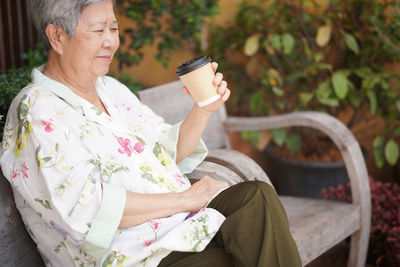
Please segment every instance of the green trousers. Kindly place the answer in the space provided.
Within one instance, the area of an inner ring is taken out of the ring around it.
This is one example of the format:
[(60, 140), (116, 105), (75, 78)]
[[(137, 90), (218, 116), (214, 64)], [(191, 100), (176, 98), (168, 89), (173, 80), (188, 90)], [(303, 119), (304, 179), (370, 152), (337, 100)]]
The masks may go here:
[(195, 253), (183, 252), (173, 252), (163, 259), (159, 266), (183, 267), (188, 266), (192, 267), (199, 266), (215, 267), (234, 266), (250, 267), (255, 266), (278, 267), (297, 267), (302, 265), (296, 245), (290, 233), (287, 215), (274, 189), (266, 183), (258, 181), (240, 183), (229, 188), (218, 195), (209, 205), (223, 214), (226, 218), (213, 240), (204, 251)]

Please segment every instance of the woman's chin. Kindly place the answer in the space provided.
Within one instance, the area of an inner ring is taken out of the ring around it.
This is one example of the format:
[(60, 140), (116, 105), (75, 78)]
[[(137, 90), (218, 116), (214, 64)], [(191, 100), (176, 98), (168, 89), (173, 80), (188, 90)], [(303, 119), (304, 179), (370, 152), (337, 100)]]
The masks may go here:
[(109, 71), (109, 65), (108, 63), (105, 67), (105, 63), (103, 66), (97, 66), (96, 70), (95, 68), (95, 74), (96, 72), (97, 76), (101, 76), (106, 75)]

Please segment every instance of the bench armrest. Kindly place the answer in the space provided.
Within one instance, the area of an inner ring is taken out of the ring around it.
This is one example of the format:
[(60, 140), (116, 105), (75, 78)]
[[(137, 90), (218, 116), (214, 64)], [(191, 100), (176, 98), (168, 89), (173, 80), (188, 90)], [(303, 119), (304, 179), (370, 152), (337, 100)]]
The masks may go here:
[(209, 153), (205, 160), (211, 162), (213, 162), (224, 166), (232, 170), (244, 180), (244, 181), (257, 180), (263, 181), (269, 184), (273, 187), (272, 183), (264, 171), (257, 163), (247, 156), (239, 151), (223, 149), (217, 149), (209, 152)]
[[(371, 202), (368, 175), (365, 162), (359, 144), (352, 133), (344, 124), (334, 117), (326, 113), (309, 111), (307, 112), (298, 112), (280, 115), (266, 117), (228, 117), (224, 125), (226, 131), (239, 131), (266, 130), (274, 128), (282, 128), (294, 126), (301, 126), (314, 128), (320, 130), (329, 136), (340, 150), (342, 155), (351, 184), (351, 189), (353, 204), (360, 204), (361, 214), (361, 225), (363, 225), (364, 233), (369, 233), (371, 213)], [(361, 238), (363, 242), (368, 242), (368, 235), (364, 234)]]
[(188, 174), (187, 175), (187, 176), (190, 180), (193, 183), (195, 179), (200, 179), (204, 176), (207, 175), (217, 180), (227, 181), (230, 185), (233, 185), (244, 181), (242, 177), (241, 177), (232, 170), (219, 164), (211, 162), (205, 161), (203, 161), (192, 173)]

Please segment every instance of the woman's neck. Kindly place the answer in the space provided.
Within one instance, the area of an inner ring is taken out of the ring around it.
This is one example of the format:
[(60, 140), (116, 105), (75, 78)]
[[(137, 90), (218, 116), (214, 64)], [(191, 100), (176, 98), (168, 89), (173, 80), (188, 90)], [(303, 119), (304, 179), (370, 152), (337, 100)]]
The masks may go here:
[(109, 113), (105, 110), (104, 106), (95, 89), (95, 85), (98, 77), (89, 76), (86, 72), (79, 72), (74, 69), (69, 67), (65, 67), (61, 62), (59, 56), (54, 53), (50, 52), (46, 66), (43, 72), (44, 75), (65, 85), (73, 91), (74, 93), (83, 98), (104, 112)]

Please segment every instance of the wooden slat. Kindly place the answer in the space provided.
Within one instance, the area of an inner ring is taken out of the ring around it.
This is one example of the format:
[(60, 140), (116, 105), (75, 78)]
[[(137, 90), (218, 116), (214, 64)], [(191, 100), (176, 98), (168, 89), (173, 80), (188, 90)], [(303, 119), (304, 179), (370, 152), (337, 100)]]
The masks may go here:
[(262, 168), (253, 160), (240, 152), (232, 150), (224, 149), (219, 149), (215, 150), (211, 150), (206, 158), (206, 160), (222, 165), (232, 170), (236, 173), (245, 181), (256, 180), (263, 181), (269, 184), (273, 187), (272, 183)]
[(191, 173), (186, 176), (192, 179), (199, 179), (206, 175), (207, 175), (217, 180), (227, 181), (230, 185), (233, 185), (239, 183), (243, 181), (243, 179), (233, 171), (228, 168), (225, 167), (215, 163), (211, 162), (204, 161)]
[(296, 243), (299, 249), (303, 265), (307, 264), (355, 232), (360, 228), (360, 205), (352, 204), (342, 202), (303, 198), (284, 196), (279, 196), (286, 210), (288, 216), (291, 232)]

